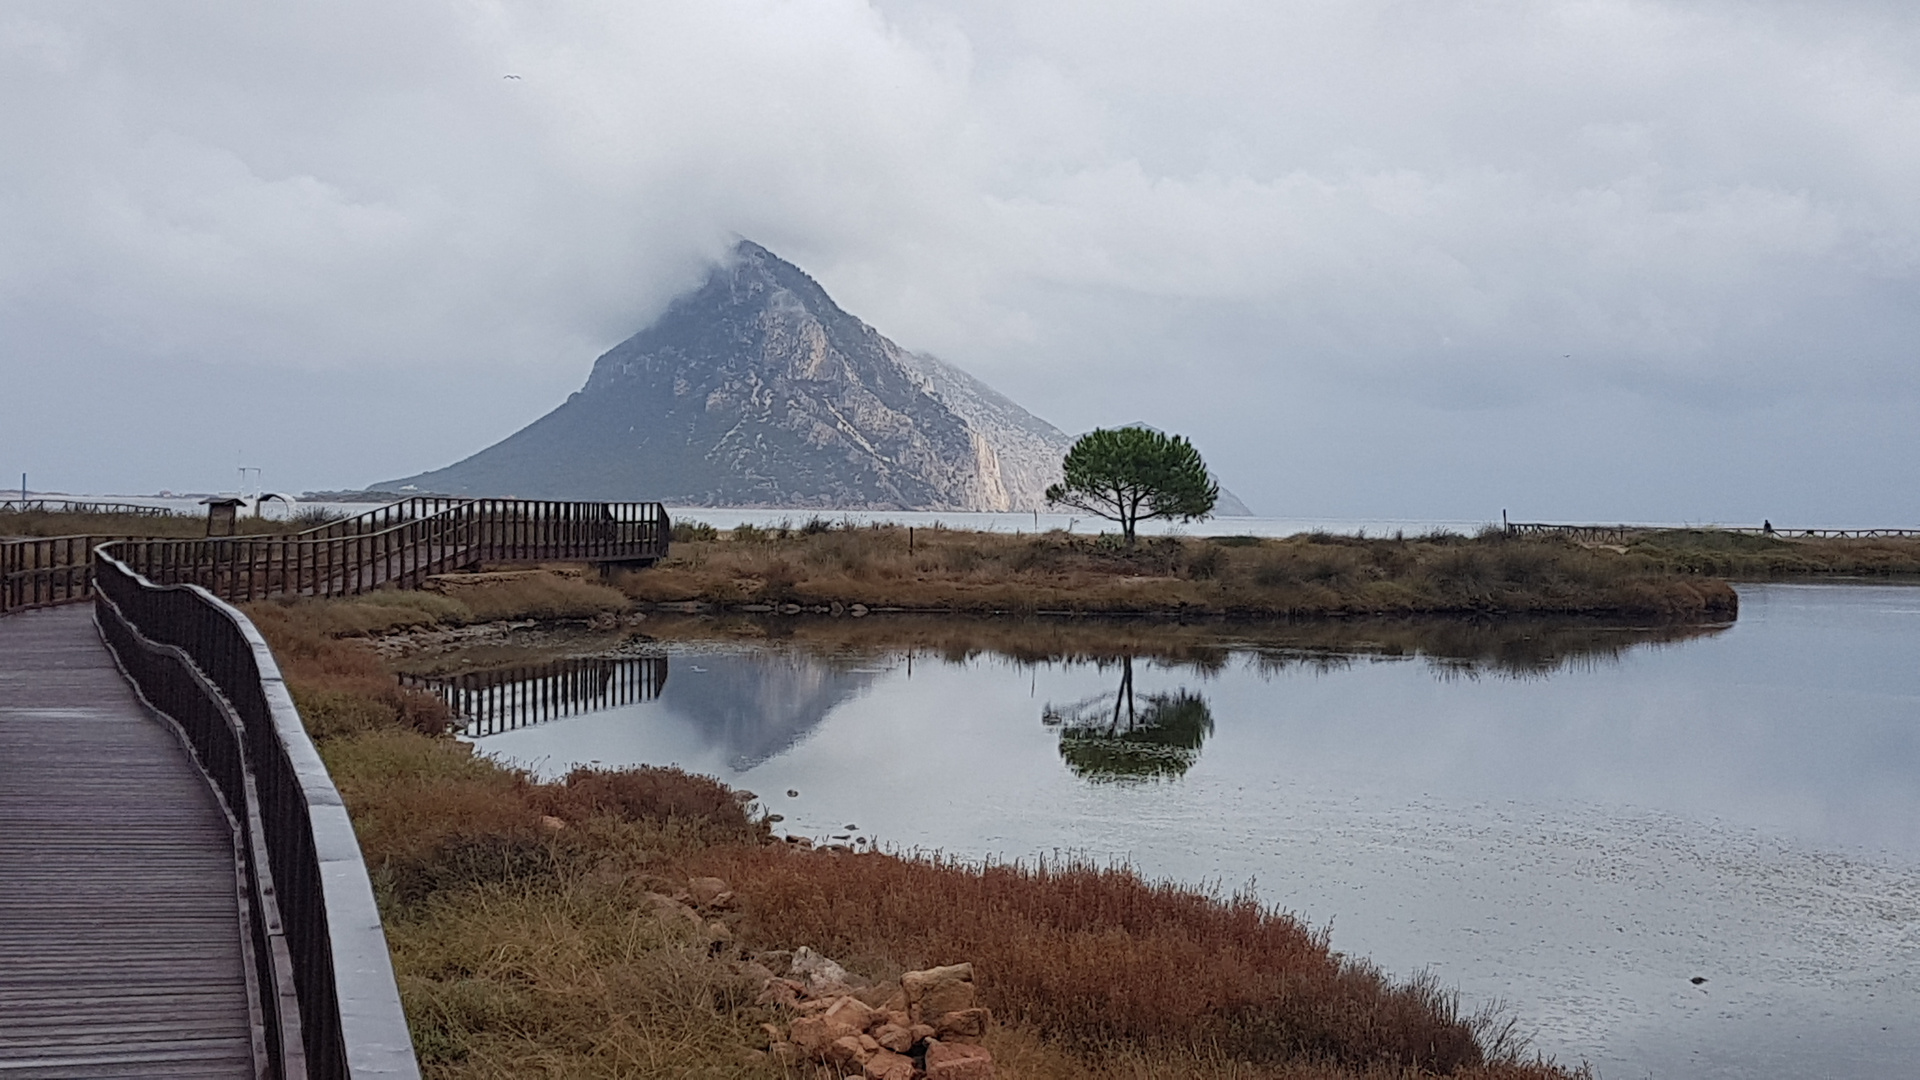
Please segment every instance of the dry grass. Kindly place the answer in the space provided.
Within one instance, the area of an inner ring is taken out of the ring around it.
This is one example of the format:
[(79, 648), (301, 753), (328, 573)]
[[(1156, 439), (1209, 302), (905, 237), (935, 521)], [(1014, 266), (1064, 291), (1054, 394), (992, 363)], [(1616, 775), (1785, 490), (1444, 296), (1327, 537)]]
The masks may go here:
[[(59, 512), (29, 512), (25, 513), (0, 513), (0, 537), (36, 537), (82, 535), (187, 538), (205, 538), (207, 524), (205, 514), (136, 515)], [(282, 535), (310, 528), (312, 523), (299, 520), (271, 520), (254, 517), (242, 517), (237, 520), (237, 533), (243, 535)]]
[[(1251, 900), (1144, 882), (1128, 871), (1087, 867), (978, 867), (928, 859), (802, 851), (773, 843), (750, 804), (716, 781), (671, 769), (579, 770), (552, 784), (492, 763), (445, 735), (446, 715), (438, 700), (403, 690), (357, 633), (374, 620), (354, 602), (260, 603), (251, 612), (271, 643), (350, 810), (382, 904), (403, 998), (428, 1077), (814, 1077), (812, 1067), (790, 1071), (749, 1053), (772, 1015), (730, 959), (738, 949), (812, 944), (877, 978), (930, 962), (971, 959), (1003, 1024), (989, 1039), (1007, 1078), (1218, 1078), (1222, 1080), (1400, 1080), (1444, 1074), (1495, 1080), (1551, 1080), (1571, 1073), (1514, 1059), (1495, 1029), (1459, 1013), (1451, 997), (1424, 980), (1398, 981), (1328, 950), (1324, 935)], [(721, 929), (662, 910), (649, 894), (671, 892), (706, 872), (728, 878), (739, 900)]]
[(352, 597), (326, 600), (285, 596), (255, 606), (271, 621), (289, 620), (303, 632), (332, 637), (371, 636), (418, 628), (460, 626), (476, 623), (529, 618), (551, 620), (592, 617), (629, 608), (632, 600), (618, 589), (567, 574), (536, 570), (505, 573), (449, 575), (433, 580), (436, 591), (384, 589)]
[(529, 618), (548, 619), (585, 618), (630, 607), (630, 599), (618, 589), (573, 575), (541, 570), (468, 575), (448, 575), (431, 582), (445, 597), (466, 608), (471, 621)]
[(326, 600), (289, 596), (277, 597), (251, 608), (270, 620), (298, 627), (302, 632), (332, 637), (375, 636), (395, 631), (425, 627), (462, 625), (476, 620), (471, 608), (457, 600), (431, 592), (385, 589), (348, 598)]
[(1815, 576), (1850, 576), (1881, 577), (1920, 575), (1920, 539), (1884, 538), (1787, 539), (1714, 530), (1668, 530), (1643, 534), (1626, 548), (1630, 553), (1677, 572), (1753, 581)]
[(417, 916), (389, 922), (389, 936), (424, 1072), (430, 1077), (766, 1077), (767, 1069), (742, 1064), (739, 1053), (755, 1040), (759, 1018), (749, 1004), (757, 990), (708, 953), (708, 940), (692, 926), (656, 917), (644, 901), (643, 890), (623, 880), (581, 878), (554, 883), (502, 882), (438, 893)]
[(445, 734), (453, 720), (445, 705), (430, 695), (404, 690), (365, 642), (340, 639), (340, 623), (355, 623), (355, 616), (344, 616), (334, 609), (354, 606), (343, 602), (303, 601), (291, 603), (263, 602), (249, 606), (248, 614), (272, 644), (276, 658), (310, 732), (318, 740), (386, 729), (402, 729), (429, 734)]
[(1723, 582), (1686, 576), (1647, 557), (1593, 549), (1554, 539), (1469, 538), (1451, 535), (1371, 540), (1312, 533), (1281, 540), (1157, 538), (1129, 548), (1113, 540), (1052, 533), (1025, 536), (945, 530), (857, 527), (772, 534), (757, 530), (676, 545), (674, 557), (654, 568), (625, 576), (620, 585), (637, 599), (655, 602), (702, 600), (730, 606), (788, 602), (971, 612), (1202, 613), (1244, 618), (1318, 616), (1449, 614), (1577, 614), (1697, 621), (1732, 618), (1738, 599)]

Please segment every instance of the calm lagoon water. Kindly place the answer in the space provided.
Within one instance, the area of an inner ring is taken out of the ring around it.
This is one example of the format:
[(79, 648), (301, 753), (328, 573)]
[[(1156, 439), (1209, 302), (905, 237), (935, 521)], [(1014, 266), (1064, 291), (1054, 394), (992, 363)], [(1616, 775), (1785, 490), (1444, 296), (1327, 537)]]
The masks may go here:
[[(552, 775), (578, 762), (677, 764), (758, 792), (788, 832), (1007, 859), (1062, 852), (1130, 862), (1150, 876), (1257, 888), (1265, 898), (1333, 931), (1334, 945), (1401, 973), (1427, 967), (1475, 1001), (1506, 1000), (1546, 1053), (1609, 1077), (1920, 1076), (1920, 588), (1833, 585), (1745, 587), (1737, 625), (1675, 641), (1618, 632), (1543, 659), (1524, 648), (1411, 651), (1260, 646), (1204, 652), (1195, 663), (1143, 657), (1023, 662), (989, 652), (963, 658), (904, 651), (825, 656), (788, 646), (675, 648), (659, 657), (574, 670), (557, 712), (627, 702), (476, 739), (482, 750)], [(496, 703), (527, 702), (547, 679), (492, 691)], [(605, 697), (609, 669), (625, 690)]]

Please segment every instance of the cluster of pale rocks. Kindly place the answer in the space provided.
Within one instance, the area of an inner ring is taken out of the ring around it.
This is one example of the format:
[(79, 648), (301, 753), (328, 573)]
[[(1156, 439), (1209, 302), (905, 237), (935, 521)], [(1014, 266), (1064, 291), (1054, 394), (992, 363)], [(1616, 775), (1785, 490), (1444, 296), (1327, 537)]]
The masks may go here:
[[(871, 982), (806, 946), (791, 950), (764, 951), (734, 961), (734, 970), (760, 988), (756, 1003), (792, 1015), (788, 1022), (763, 1025), (769, 1045), (765, 1051), (743, 1051), (757, 1061), (771, 1059), (786, 1065), (816, 1063), (837, 1068), (850, 1080), (995, 1080), (994, 1061), (989, 1051), (978, 1043), (992, 1022), (988, 1009), (979, 1006), (970, 962), (909, 972), (894, 981)], [(696, 933), (704, 932), (716, 956), (733, 948), (734, 937), (720, 915), (734, 907), (735, 895), (720, 877), (693, 877), (682, 892), (645, 894), (659, 918), (685, 920)]]
[(784, 1063), (815, 1062), (832, 1066), (862, 1080), (994, 1080), (994, 1062), (988, 1050), (977, 1044), (990, 1024), (990, 1012), (977, 1004), (972, 965), (964, 963), (905, 973), (899, 980), (862, 985), (840, 965), (804, 946), (791, 952), (764, 952), (742, 964), (742, 971), (762, 981), (760, 1002), (794, 1014), (787, 1024), (765, 1024), (770, 1045), (766, 1053)]

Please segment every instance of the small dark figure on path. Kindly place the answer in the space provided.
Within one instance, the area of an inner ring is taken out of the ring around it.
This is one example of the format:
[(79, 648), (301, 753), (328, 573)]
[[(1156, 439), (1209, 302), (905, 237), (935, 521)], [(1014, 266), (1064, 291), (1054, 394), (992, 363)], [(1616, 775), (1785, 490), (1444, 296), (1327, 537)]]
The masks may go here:
[(1770, 535), (1774, 534), (1774, 529), (1769, 520), (1763, 518), (1763, 534)]

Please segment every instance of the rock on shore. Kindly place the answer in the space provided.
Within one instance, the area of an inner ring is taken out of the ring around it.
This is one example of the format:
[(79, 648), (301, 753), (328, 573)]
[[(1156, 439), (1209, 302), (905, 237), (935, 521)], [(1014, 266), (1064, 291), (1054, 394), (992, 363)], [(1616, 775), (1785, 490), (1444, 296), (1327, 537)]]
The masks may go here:
[(787, 1024), (765, 1024), (769, 1045), (766, 1052), (779, 1061), (829, 1064), (873, 1080), (994, 1080), (992, 1053), (977, 1043), (988, 1031), (992, 1015), (978, 1004), (972, 964), (964, 963), (908, 972), (895, 982), (866, 983), (831, 960), (804, 946), (791, 952), (764, 953), (742, 964), (742, 972), (759, 978), (761, 990), (758, 1002), (793, 1014)]

